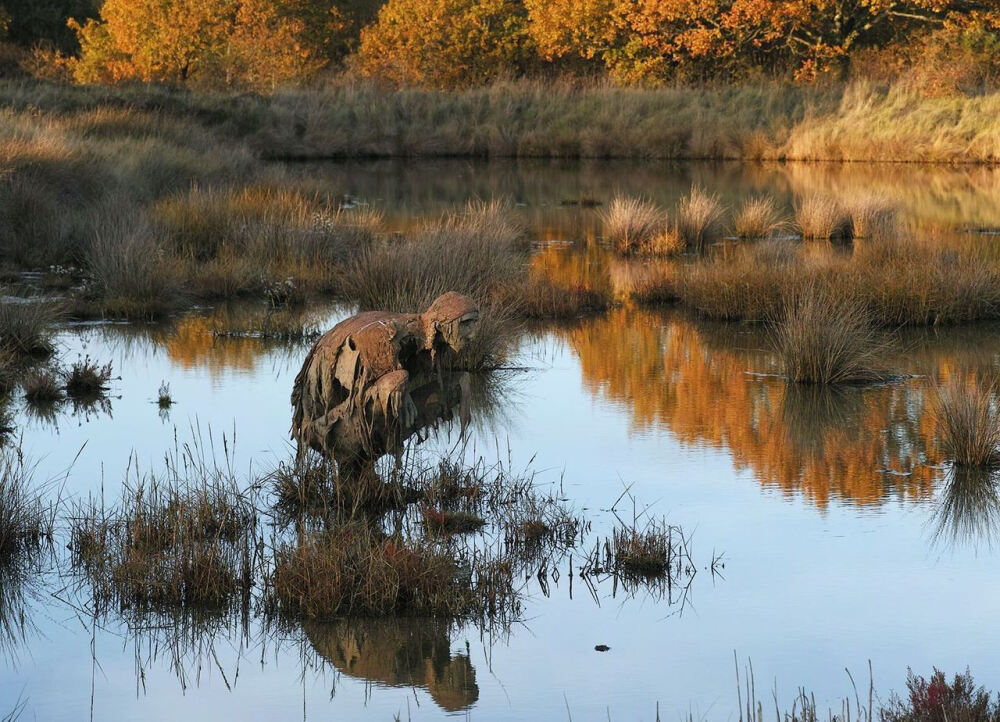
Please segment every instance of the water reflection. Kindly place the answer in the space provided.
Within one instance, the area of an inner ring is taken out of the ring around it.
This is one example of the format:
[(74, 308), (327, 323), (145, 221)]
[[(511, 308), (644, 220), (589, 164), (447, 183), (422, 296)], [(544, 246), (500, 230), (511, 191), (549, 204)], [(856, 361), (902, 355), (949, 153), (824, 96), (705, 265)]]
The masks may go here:
[(938, 503), (931, 521), (933, 542), (946, 546), (967, 545), (978, 549), (980, 545), (991, 549), (1000, 529), (1000, 474), (996, 470), (953, 467), (947, 472)]
[[(580, 359), (585, 388), (592, 394), (628, 411), (635, 434), (665, 428), (683, 443), (727, 450), (738, 469), (749, 469), (761, 484), (788, 493), (800, 493), (822, 509), (835, 499), (862, 505), (879, 504), (891, 495), (912, 499), (929, 499), (942, 460), (935, 441), (936, 427), (932, 414), (926, 413), (926, 385), (920, 378), (873, 388), (823, 389), (794, 385), (775, 375), (778, 363), (761, 328), (717, 325), (693, 320), (680, 314), (622, 308), (566, 331), (569, 343)], [(920, 360), (946, 367), (955, 363), (946, 351)]]
[(438, 706), (449, 712), (464, 710), (475, 704), (479, 697), (476, 673), (467, 652), (452, 652), (449, 624), (441, 620), (396, 618), (392, 619), (348, 619), (329, 622), (306, 621), (303, 626), (307, 637), (318, 654), (341, 673), (381, 685), (425, 688)]

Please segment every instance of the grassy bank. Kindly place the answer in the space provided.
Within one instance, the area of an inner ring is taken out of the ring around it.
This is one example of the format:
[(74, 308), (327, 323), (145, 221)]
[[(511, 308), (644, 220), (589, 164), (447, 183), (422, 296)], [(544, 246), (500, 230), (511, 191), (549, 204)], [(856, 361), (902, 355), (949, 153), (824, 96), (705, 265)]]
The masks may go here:
[(144, 119), (107, 126), (103, 131), (139, 137), (158, 125), (194, 122), (265, 158), (407, 157), (462, 156), (497, 157), (828, 160), (847, 161), (997, 162), (1000, 158), (1000, 92), (970, 96), (926, 97), (905, 85), (889, 86), (862, 82), (818, 88), (773, 84), (692, 88), (641, 89), (538, 82), (501, 83), (482, 88), (450, 92), (419, 90), (389, 91), (366, 85), (333, 86), (320, 90), (279, 92), (271, 95), (193, 93), (157, 87), (73, 87), (30, 81), (8, 82), (0, 86), (0, 106), (15, 114), (34, 109), (46, 115), (69, 116), (104, 109), (128, 110)]

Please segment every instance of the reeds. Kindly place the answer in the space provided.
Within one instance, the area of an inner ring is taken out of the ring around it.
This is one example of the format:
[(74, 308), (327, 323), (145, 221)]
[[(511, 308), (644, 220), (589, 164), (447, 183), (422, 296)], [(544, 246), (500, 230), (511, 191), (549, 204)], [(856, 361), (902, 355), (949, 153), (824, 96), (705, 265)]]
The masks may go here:
[(965, 383), (956, 380), (938, 389), (935, 411), (939, 424), (943, 449), (949, 459), (958, 467), (995, 467), (1000, 465), (1000, 414), (998, 410), (995, 384), (976, 381)]
[(733, 231), (736, 236), (742, 239), (763, 239), (771, 237), (779, 233), (787, 227), (787, 223), (780, 213), (773, 199), (769, 196), (750, 197), (743, 202), (733, 219)]
[(51, 304), (35, 299), (28, 298), (15, 301), (9, 299), (0, 301), (0, 349), (11, 355), (25, 357), (46, 357), (54, 353), (54, 344), (52, 338), (52, 327), (58, 316), (56, 309)]
[(19, 449), (2, 447), (0, 451), (0, 568), (15, 565), (24, 560), (25, 555), (39, 550), (42, 545), (52, 541), (58, 504), (46, 503), (41, 493), (33, 487), (32, 475), (33, 469), (27, 462)]
[(830, 197), (811, 195), (800, 200), (797, 204), (795, 210), (795, 218), (797, 226), (804, 239), (817, 240), (845, 240), (851, 238), (852, 226), (850, 214), (836, 199)]
[(828, 287), (813, 283), (787, 299), (782, 317), (773, 327), (774, 343), (788, 380), (800, 383), (835, 384), (872, 382), (885, 377), (872, 367), (882, 346), (872, 323), (870, 314), (863, 303), (855, 297), (840, 295)]
[(64, 376), (64, 388), (68, 395), (75, 397), (96, 397), (102, 395), (108, 388), (108, 384), (112, 377), (112, 367), (110, 363), (102, 365), (86, 356), (84, 358), (74, 362)]
[(701, 249), (708, 243), (714, 240), (720, 235), (721, 221), (724, 215), (724, 210), (716, 195), (708, 193), (702, 186), (692, 186), (690, 193), (681, 199), (678, 205), (677, 220), (677, 232), (684, 243), (689, 247)]
[(653, 255), (665, 255), (675, 253), (683, 249), (683, 243), (676, 229), (670, 227), (667, 214), (653, 203), (641, 198), (616, 196), (600, 214), (604, 238), (611, 243), (616, 252), (623, 255), (630, 255), (639, 253)]

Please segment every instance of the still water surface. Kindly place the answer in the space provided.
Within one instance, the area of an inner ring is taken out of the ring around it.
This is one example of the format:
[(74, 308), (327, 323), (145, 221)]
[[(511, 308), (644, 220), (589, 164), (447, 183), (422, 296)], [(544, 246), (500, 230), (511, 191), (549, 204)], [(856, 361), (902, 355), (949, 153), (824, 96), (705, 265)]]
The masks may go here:
[[(221, 620), (191, 629), (160, 620), (140, 629), (113, 618), (93, 624), (71, 591), (49, 577), (27, 598), (27, 634), (0, 645), (0, 716), (23, 699), (26, 720), (107, 719), (432, 719), (455, 714), (480, 719), (636, 719), (696, 717), (736, 718), (734, 655), (752, 660), (758, 697), (771, 707), (772, 687), (787, 706), (799, 686), (814, 690), (821, 709), (852, 693), (845, 666), (866, 685), (869, 659), (879, 692), (902, 688), (908, 666), (919, 672), (973, 670), (979, 682), (1000, 688), (995, 616), (1000, 584), (992, 538), (996, 509), (955, 503), (929, 409), (933, 381), (986, 373), (1000, 366), (1000, 336), (996, 325), (900, 332), (888, 363), (905, 378), (882, 386), (831, 391), (786, 386), (765, 335), (756, 326), (709, 323), (680, 312), (619, 307), (602, 316), (525, 331), (500, 409), (473, 427), (466, 452), (536, 471), (539, 484), (555, 486), (602, 531), (616, 521), (609, 509), (627, 488), (643, 509), (692, 533), (698, 571), (686, 593), (661, 594), (600, 586), (595, 596), (568, 575), (568, 557), (546, 587), (529, 579), (524, 623), (494, 638), (436, 622), (349, 620), (281, 628)], [(1000, 174), (991, 171), (859, 166), (663, 166), (624, 164), (480, 164), (452, 161), (298, 166), (293, 171), (356, 202), (378, 206), (397, 229), (478, 198), (510, 197), (541, 242), (535, 268), (568, 283), (602, 283), (612, 264), (597, 243), (597, 214), (579, 201), (607, 201), (618, 191), (645, 195), (669, 206), (697, 181), (731, 204), (750, 194), (769, 192), (788, 208), (800, 194), (880, 192), (901, 202), (911, 231), (990, 248), (994, 235), (968, 232), (1000, 227)], [(165, 454), (188, 442), (227, 453), (241, 472), (265, 471), (291, 455), (289, 391), (307, 347), (212, 339), (208, 308), (162, 326), (78, 325), (60, 332), (61, 357), (70, 362), (83, 354), (115, 365), (113, 397), (106, 408), (63, 407), (48, 417), (17, 408), (19, 433), (39, 480), (53, 479), (66, 499), (117, 498), (128, 464), (160, 469)], [(421, 446), (428, 458), (458, 443), (459, 430), (445, 427)], [(161, 416), (154, 401), (160, 381), (168, 381), (176, 404)], [(324, 327), (351, 310), (322, 310)], [(708, 562), (723, 552), (724, 568), (712, 575)]]

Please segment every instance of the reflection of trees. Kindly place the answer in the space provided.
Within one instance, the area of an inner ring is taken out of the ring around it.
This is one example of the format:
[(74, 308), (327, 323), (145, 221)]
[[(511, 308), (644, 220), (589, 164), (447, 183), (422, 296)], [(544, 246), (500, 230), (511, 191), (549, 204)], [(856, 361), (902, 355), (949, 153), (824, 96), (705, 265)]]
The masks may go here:
[(448, 711), (458, 711), (469, 707), (478, 700), (479, 692), (474, 669), (467, 653), (452, 653), (447, 622), (431, 619), (386, 618), (382, 619), (358, 619), (323, 622), (310, 621), (303, 624), (306, 635), (319, 655), (341, 672), (350, 676), (389, 686), (424, 687), (441, 708)]
[[(777, 367), (762, 331), (744, 326), (696, 323), (682, 316), (623, 308), (568, 330), (569, 342), (580, 358), (584, 382), (589, 391), (629, 410), (634, 429), (666, 428), (685, 444), (712, 446), (730, 452), (737, 467), (750, 469), (762, 484), (789, 492), (801, 492), (822, 508), (834, 497), (860, 504), (878, 504), (889, 494), (922, 498), (929, 496), (941, 459), (935, 443), (936, 427), (925, 380), (909, 379), (896, 384), (867, 388), (824, 389), (792, 385), (773, 375)], [(890, 367), (945, 377), (990, 363), (989, 339), (980, 337), (975, 347), (960, 329), (956, 343), (943, 334), (936, 340), (922, 331), (920, 352), (890, 359)], [(899, 345), (909, 347), (910, 339), (902, 338)]]

